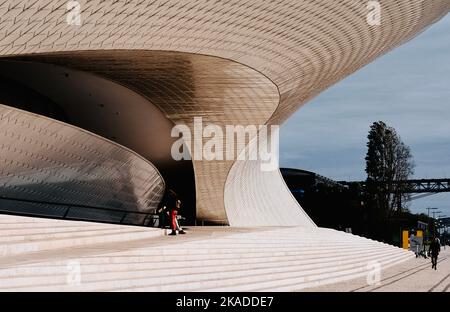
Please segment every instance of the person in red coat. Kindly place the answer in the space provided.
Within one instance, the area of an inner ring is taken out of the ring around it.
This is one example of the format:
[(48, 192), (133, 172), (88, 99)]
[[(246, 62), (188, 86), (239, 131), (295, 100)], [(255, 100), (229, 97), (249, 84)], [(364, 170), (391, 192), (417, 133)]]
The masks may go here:
[(175, 199), (175, 201), (174, 205), (170, 208), (171, 226), (172, 232), (168, 235), (177, 235), (177, 229), (179, 234), (186, 234), (186, 233), (180, 226), (177, 219), (178, 212), (181, 208), (181, 202), (179, 199)]

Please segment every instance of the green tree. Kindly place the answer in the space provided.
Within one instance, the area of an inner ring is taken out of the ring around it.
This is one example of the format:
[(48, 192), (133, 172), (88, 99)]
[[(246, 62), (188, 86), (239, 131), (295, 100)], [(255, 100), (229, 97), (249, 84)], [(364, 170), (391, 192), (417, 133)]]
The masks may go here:
[(387, 224), (395, 213), (407, 210), (404, 204), (407, 200), (409, 195), (402, 192), (405, 186), (400, 183), (394, 183), (394, 181), (400, 181), (409, 179), (413, 173), (414, 166), (411, 153), (410, 148), (404, 144), (394, 128), (388, 126), (382, 121), (372, 123), (368, 136), (366, 160), (367, 186), (367, 201), (370, 207), (371, 211), (372, 224), (371, 228), (380, 228)]

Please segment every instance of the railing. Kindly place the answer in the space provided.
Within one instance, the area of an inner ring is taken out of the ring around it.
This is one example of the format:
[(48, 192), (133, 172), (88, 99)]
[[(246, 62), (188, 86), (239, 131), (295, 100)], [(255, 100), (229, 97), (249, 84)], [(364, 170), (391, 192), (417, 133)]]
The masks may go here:
[[(0, 213), (9, 215), (30, 216), (43, 218), (84, 221), (103, 223), (128, 225), (139, 226), (150, 226), (154, 227), (155, 223), (158, 218), (157, 214), (153, 213), (134, 211), (129, 211), (105, 207), (90, 206), (86, 205), (72, 204), (51, 202), (43, 201), (22, 199), (0, 196), (0, 200), (5, 200), (25, 203), (46, 205), (53, 206), (65, 207), (66, 209), (62, 215), (45, 215), (28, 212), (16, 212), (12, 210), (5, 209), (0, 206)], [(123, 213), (119, 221), (110, 220), (112, 221), (98, 220), (68, 215), (72, 209), (85, 209), (107, 211), (117, 213)], [(128, 215), (140, 215), (144, 216), (142, 224), (125, 222)]]

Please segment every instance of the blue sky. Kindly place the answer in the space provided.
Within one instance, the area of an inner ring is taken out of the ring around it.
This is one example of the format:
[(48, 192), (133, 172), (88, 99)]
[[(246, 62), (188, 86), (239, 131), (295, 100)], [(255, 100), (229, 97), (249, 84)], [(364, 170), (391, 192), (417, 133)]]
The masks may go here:
[[(368, 65), (349, 77), (327, 90), (304, 106), (287, 120), (281, 128), (280, 166), (310, 170), (336, 180), (365, 180), (365, 169), (366, 138), (370, 125), (373, 121), (382, 120), (395, 128), (406, 144), (410, 146), (414, 157), (416, 178), (431, 178), (450, 177), (450, 14), (419, 36)], [(426, 207), (436, 207), (450, 218), (450, 193), (442, 193), (420, 199), (412, 202), (410, 208), (414, 212), (426, 212)]]

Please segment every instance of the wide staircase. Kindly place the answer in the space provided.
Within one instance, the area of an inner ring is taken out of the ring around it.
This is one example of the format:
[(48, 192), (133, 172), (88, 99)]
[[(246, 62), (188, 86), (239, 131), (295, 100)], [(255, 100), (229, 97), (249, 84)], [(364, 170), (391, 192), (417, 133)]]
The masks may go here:
[(414, 257), (412, 253), (396, 247), (342, 232), (321, 228), (309, 229), (297, 227), (266, 228), (195, 227), (190, 229), (188, 235), (166, 236), (162, 230), (157, 229), (73, 221), (63, 221), (35, 218), (0, 215), (0, 291), (293, 291), (333, 283), (367, 275), (377, 267), (384, 269)]

